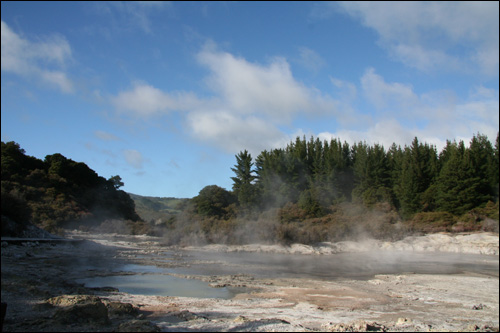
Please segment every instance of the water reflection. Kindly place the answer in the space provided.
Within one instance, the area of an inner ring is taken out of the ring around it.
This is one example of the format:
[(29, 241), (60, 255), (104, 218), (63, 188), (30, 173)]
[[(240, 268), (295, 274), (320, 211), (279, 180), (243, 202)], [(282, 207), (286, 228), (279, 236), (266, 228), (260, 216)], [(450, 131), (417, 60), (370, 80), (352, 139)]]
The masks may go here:
[(232, 298), (235, 294), (235, 290), (224, 288), (213, 288), (203, 281), (192, 279), (186, 279), (168, 275), (170, 273), (190, 275), (225, 275), (246, 274), (259, 278), (310, 278), (326, 280), (343, 279), (369, 279), (378, 274), (401, 274), (405, 273), (428, 274), (457, 274), (468, 272), (499, 277), (499, 267), (498, 256), (494, 256), (432, 252), (394, 252), (382, 251), (355, 253), (343, 253), (322, 256), (318, 255), (274, 254), (249, 252), (229, 253), (194, 251), (181, 251), (175, 254), (177, 262), (183, 262), (179, 267), (163, 268), (162, 264), (171, 260), (172, 253), (164, 253), (164, 255), (146, 255), (142, 259), (150, 265), (114, 261), (107, 270), (118, 274), (111, 276), (90, 278), (78, 280), (88, 287), (100, 287), (111, 286), (128, 293), (149, 295), (218, 298)]
[(360, 279), (370, 278), (377, 274), (399, 274), (406, 273), (429, 274), (458, 274), (466, 272), (471, 272), (498, 277), (499, 273), (498, 257), (490, 256), (466, 254), (443, 253), (437, 252), (433, 253), (399, 252), (375, 251), (377, 252), (347, 253), (321, 256), (315, 255), (248, 253), (227, 253), (195, 252), (189, 253), (189, 259), (197, 263), (189, 268), (181, 268), (177, 269), (186, 273), (211, 275), (218, 274), (234, 274), (241, 273), (254, 275), (258, 277), (285, 277), (331, 279), (343, 278)]
[(111, 286), (118, 289), (122, 292), (126, 292), (131, 294), (186, 297), (209, 298), (219, 298), (228, 299), (233, 297), (234, 293), (227, 288), (212, 288), (206, 283), (202, 281), (191, 279), (185, 279), (163, 274), (136, 274), (132, 275), (118, 275), (102, 277), (97, 277), (77, 280), (78, 283), (84, 283), (88, 288)]

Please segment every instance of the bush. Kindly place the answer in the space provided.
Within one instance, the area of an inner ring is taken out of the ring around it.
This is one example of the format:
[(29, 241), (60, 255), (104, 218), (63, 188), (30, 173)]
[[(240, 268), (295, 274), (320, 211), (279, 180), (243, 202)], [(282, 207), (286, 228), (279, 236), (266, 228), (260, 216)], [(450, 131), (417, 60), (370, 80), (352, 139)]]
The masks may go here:
[(11, 220), (21, 225), (25, 225), (30, 221), (31, 217), (31, 210), (26, 201), (23, 195), (16, 189), (8, 190), (6, 182), (2, 182), (1, 193), (1, 215), (8, 217)]
[(319, 201), (316, 191), (310, 189), (302, 192), (299, 197), (298, 206), (310, 217), (319, 217), (324, 214), (324, 210)]
[(406, 221), (406, 225), (407, 225), (410, 232), (415, 232), (432, 233), (441, 232), (452, 231), (452, 226), (458, 222), (458, 217), (448, 212), (422, 212), (414, 215), (412, 219)]
[(229, 217), (230, 209), (229, 207), (237, 201), (236, 197), (230, 192), (216, 185), (211, 185), (203, 188), (199, 193), (199, 195), (193, 198), (197, 213), (204, 216), (213, 217), (224, 218)]
[(290, 202), (287, 202), (284, 207), (280, 209), (278, 213), (278, 217), (281, 222), (293, 222), (302, 221), (306, 219), (307, 217), (307, 213), (296, 204), (294, 204)]

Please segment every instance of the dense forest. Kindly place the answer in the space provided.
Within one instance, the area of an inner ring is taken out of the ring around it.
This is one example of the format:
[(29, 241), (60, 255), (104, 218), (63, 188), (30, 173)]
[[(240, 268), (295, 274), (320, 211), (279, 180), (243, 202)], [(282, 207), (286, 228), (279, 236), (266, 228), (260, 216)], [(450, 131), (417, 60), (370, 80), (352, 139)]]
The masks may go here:
[(325, 141), (298, 137), (284, 148), (261, 152), (255, 159), (245, 150), (236, 155), (236, 164), (231, 169), (234, 173), (232, 190), (228, 190), (215, 185), (206, 186), (192, 199), (146, 197), (126, 193), (118, 188), (124, 185), (119, 175), (106, 179), (99, 176), (84, 163), (72, 161), (59, 154), (47, 155), (43, 161), (27, 155), (16, 142), (2, 143), (1, 178), (2, 236), (6, 220), (21, 223), (28, 221), (50, 232), (62, 233), (63, 227), (106, 232), (145, 233), (164, 237), (166, 244), (243, 243), (254, 242), (311, 243), (368, 237), (395, 239), (411, 234), (445, 231), (458, 232), (486, 230), (498, 232), (499, 206), (499, 135), (493, 145), (484, 135), (476, 134), (467, 147), (463, 141), (449, 142), (439, 153), (435, 147), (415, 138), (410, 146), (401, 147), (394, 144), (387, 150), (381, 145), (371, 145), (361, 142), (351, 145), (336, 139)]
[(15, 142), (1, 142), (1, 197), (2, 235), (11, 234), (16, 234), (16, 229), (22, 229), (27, 223), (31, 223), (50, 232), (61, 233), (62, 228), (90, 227), (101, 226), (103, 230), (121, 230), (125, 232), (141, 232), (141, 220), (135, 211), (134, 203), (127, 193), (119, 189), (123, 184), (119, 176), (113, 176), (109, 180), (99, 176), (84, 163), (71, 160), (58, 153), (52, 155), (48, 155), (42, 160), (26, 155), (24, 150)]
[[(387, 150), (381, 145), (367, 145), (364, 141), (352, 145), (338, 140), (322, 141), (312, 137), (308, 140), (299, 137), (284, 148), (261, 152), (255, 159), (245, 150), (236, 155), (232, 192), (214, 185), (205, 187), (193, 200), (193, 213), (178, 226), (183, 231), (174, 238), (176, 242), (189, 230), (201, 230), (193, 240), (213, 242), (273, 241), (310, 243), (368, 236), (380, 238), (396, 238), (419, 232), (498, 230), (499, 156), (499, 134), (494, 145), (484, 135), (476, 134), (467, 147), (463, 141), (455, 142), (448, 141), (441, 153), (434, 147), (415, 138), (410, 146), (402, 147), (394, 144)], [(199, 229), (195, 226), (185, 227), (198, 219)]]
[(298, 138), (284, 149), (278, 149), (262, 152), (253, 163), (251, 155), (245, 150), (236, 156), (237, 164), (232, 169), (235, 173), (233, 191), (241, 208), (264, 208), (268, 206), (277, 206), (281, 207), (287, 203), (296, 203), (309, 216), (322, 217), (331, 205), (345, 201), (359, 203), (369, 207), (383, 202), (396, 209), (404, 219), (420, 212), (444, 211), (459, 215), (492, 201), (498, 200), (499, 169), (498, 160), (498, 137), (494, 147), (484, 135), (478, 135), (473, 137), (468, 148), (463, 141), (457, 143), (448, 141), (446, 146), (439, 154), (434, 146), (420, 143), (416, 137), (410, 146), (401, 147), (394, 144), (386, 151), (383, 146), (377, 144), (370, 146), (362, 142), (350, 146), (337, 140), (325, 141)]

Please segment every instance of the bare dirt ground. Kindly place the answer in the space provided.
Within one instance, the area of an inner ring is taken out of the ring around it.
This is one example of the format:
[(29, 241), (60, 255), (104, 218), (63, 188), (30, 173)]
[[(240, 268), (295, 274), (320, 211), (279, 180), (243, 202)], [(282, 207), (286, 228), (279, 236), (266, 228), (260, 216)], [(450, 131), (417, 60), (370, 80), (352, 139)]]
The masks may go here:
[[(471, 272), (456, 274), (415, 274), (377, 275), (363, 280), (339, 279), (332, 281), (303, 278), (257, 278), (248, 274), (195, 276), (177, 276), (200, 279), (215, 287), (231, 286), (247, 289), (230, 299), (134, 295), (107, 288), (86, 288), (74, 281), (80, 278), (113, 274), (107, 266), (88, 269), (88, 264), (126, 260), (140, 264), (145, 254), (161, 253), (164, 249), (155, 238), (139, 236), (132, 239), (115, 236), (82, 245), (40, 243), (10, 244), (2, 241), (2, 302), (8, 303), (7, 314), (3, 327), (5, 331), (207, 331), (483, 331), (499, 331), (499, 274), (482, 274)], [(411, 251), (445, 251), (484, 254), (481, 260), (498, 265), (498, 234), (479, 233), (464, 235), (440, 234), (409, 238), (399, 242), (389, 243), (374, 241), (362, 244), (350, 242), (322, 244), (312, 247), (297, 244), (289, 247), (250, 245), (242, 247), (214, 246), (186, 249), (181, 251), (243, 251), (311, 254), (311, 259), (318, 255), (329, 255), (343, 251), (368, 251), (372, 248)], [(73, 237), (94, 239), (95, 235), (75, 233)]]

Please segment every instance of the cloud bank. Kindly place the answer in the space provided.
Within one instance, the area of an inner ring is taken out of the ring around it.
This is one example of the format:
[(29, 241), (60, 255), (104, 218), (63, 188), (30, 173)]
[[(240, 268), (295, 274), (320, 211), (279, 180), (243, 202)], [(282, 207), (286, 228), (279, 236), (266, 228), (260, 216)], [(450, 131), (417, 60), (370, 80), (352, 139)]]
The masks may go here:
[[(357, 83), (345, 81), (331, 77), (331, 94), (325, 94), (296, 80), (286, 59), (275, 57), (267, 64), (251, 63), (245, 59), (217, 49), (213, 43), (208, 43), (195, 57), (199, 64), (209, 71), (203, 81), (211, 95), (202, 97), (188, 91), (164, 91), (145, 82), (135, 82), (131, 88), (111, 97), (111, 102), (118, 110), (140, 118), (148, 118), (173, 113), (179, 116), (192, 138), (231, 153), (246, 149), (255, 155), (263, 150), (284, 146), (298, 133), (309, 133), (308, 129), (303, 129), (294, 124), (293, 134), (289, 132), (293, 122), (302, 117), (336, 123), (338, 129), (334, 131), (328, 129), (319, 133), (310, 133), (323, 139), (340, 138), (350, 143), (361, 141), (383, 144), (387, 148), (393, 143), (410, 144), (415, 136), (440, 148), (444, 147), (446, 139), (462, 139), (455, 134), (460, 133), (467, 139), (479, 131), (494, 141), (498, 128), (498, 92), (479, 87), (467, 100), (458, 101), (452, 92), (442, 91), (417, 94), (411, 85), (398, 82), (388, 82), (372, 68), (368, 68)], [(356, 106), (361, 101), (370, 109), (378, 110), (374, 113), (361, 112)]]
[(123, 151), (123, 155), (125, 159), (126, 162), (135, 169), (139, 170), (143, 168), (144, 160), (143, 156), (142, 155), (139, 151), (131, 149), (128, 149)]
[(376, 31), (379, 36), (379, 44), (387, 50), (391, 56), (407, 65), (424, 71), (443, 70), (461, 71), (465, 70), (472, 71), (479, 70), (485, 74), (490, 75), (498, 75), (499, 51), (499, 2), (470, 2), (463, 1), (457, 2), (448, 1), (444, 2), (382, 2), (344, 1), (328, 6), (332, 6), (358, 20), (364, 25)]
[(323, 95), (313, 88), (305, 86), (294, 78), (288, 62), (283, 58), (274, 58), (270, 63), (265, 65), (252, 63), (226, 52), (220, 51), (210, 42), (195, 57), (200, 65), (208, 69), (209, 73), (204, 79), (205, 87), (213, 94), (209, 97), (198, 97), (195, 93), (182, 91), (173, 92), (163, 91), (144, 82), (135, 82), (130, 90), (120, 92), (110, 100), (117, 110), (139, 117), (150, 117), (175, 112), (182, 115), (186, 127), (193, 137), (201, 141), (210, 143), (228, 152), (234, 153), (245, 148), (257, 154), (264, 149), (281, 145), (289, 139), (288, 135), (280, 130), (280, 126), (288, 126), (297, 115), (302, 114), (317, 115), (336, 114), (336, 103), (331, 97)]
[(57, 88), (64, 93), (72, 93), (74, 90), (73, 82), (68, 78), (64, 70), (67, 64), (71, 59), (71, 48), (69, 44), (62, 36), (58, 35), (49, 36), (39, 41), (31, 41), (24, 38), (15, 32), (3, 21), (1, 21), (1, 71), (10, 72), (24, 77), (28, 79), (35, 79), (40, 82)]

